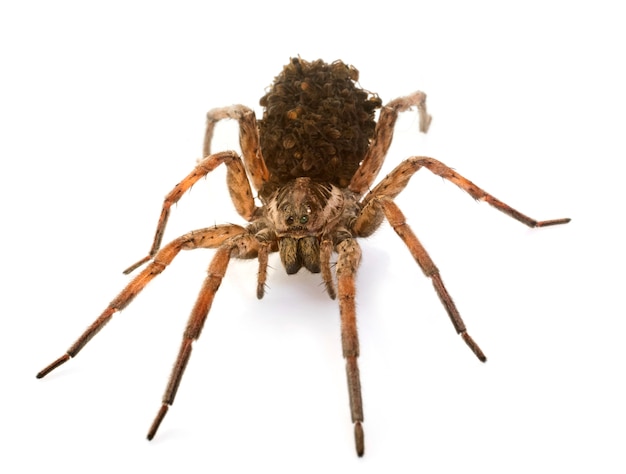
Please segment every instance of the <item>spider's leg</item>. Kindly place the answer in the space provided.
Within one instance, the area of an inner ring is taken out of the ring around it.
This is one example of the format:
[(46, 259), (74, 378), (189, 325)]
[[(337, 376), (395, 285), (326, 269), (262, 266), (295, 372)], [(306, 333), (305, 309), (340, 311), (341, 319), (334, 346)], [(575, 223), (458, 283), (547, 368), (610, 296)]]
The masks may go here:
[(84, 332), (68, 350), (65, 354), (39, 372), (36, 378), (42, 378), (53, 370), (77, 355), (80, 350), (107, 324), (115, 313), (125, 308), (149, 282), (163, 271), (172, 261), (181, 250), (200, 248), (216, 248), (228, 239), (245, 232), (245, 228), (235, 225), (223, 225), (194, 231), (177, 238), (158, 252), (151, 263), (128, 284), (116, 298), (112, 300), (103, 312)]
[(154, 437), (169, 408), (173, 403), (190, 356), (193, 342), (198, 339), (217, 291), (224, 276), (231, 257), (248, 258), (259, 255), (259, 243), (253, 235), (245, 234), (226, 243), (217, 250), (210, 264), (203, 284), (198, 297), (189, 317), (179, 352), (162, 399), (162, 404), (149, 430), (147, 437), (150, 441)]
[(350, 182), (349, 189), (359, 195), (363, 195), (372, 185), (382, 166), (393, 137), (394, 127), (399, 113), (408, 110), (413, 106), (417, 106), (420, 118), (420, 131), (427, 133), (432, 117), (426, 111), (426, 94), (419, 91), (407, 96), (398, 98), (391, 101), (382, 108), (377, 122), (374, 138), (362, 163)]
[(343, 355), (346, 361), (346, 366), (351, 416), (354, 427), (356, 449), (358, 456), (362, 456), (364, 452), (364, 434), (362, 424), (364, 419), (359, 371), (357, 360), (359, 353), (359, 344), (356, 320), (355, 295), (355, 275), (360, 261), (361, 251), (355, 239), (345, 239), (336, 246), (338, 257), (336, 270), (341, 322), (341, 335)]
[(463, 339), (480, 361), (485, 362), (486, 358), (484, 354), (480, 348), (468, 334), (464, 323), (451, 297), (448, 293), (442, 281), (439, 271), (422, 245), (406, 222), (405, 217), (397, 205), (390, 198), (384, 198), (379, 200), (387, 220), (406, 245), (423, 272), (426, 276), (430, 278), (437, 293), (450, 318), (453, 325), (456, 331)]
[(258, 128), (254, 111), (243, 105), (234, 105), (226, 107), (213, 109), (207, 113), (207, 122), (204, 141), (203, 152), (203, 156), (208, 156), (210, 152), (214, 128), (217, 122), (224, 119), (234, 119), (239, 122), (240, 130), (240, 144), (245, 163), (253, 185), (257, 191), (261, 189), (262, 185), (269, 180), (269, 174), (263, 158), (259, 144)]
[(572, 219), (564, 218), (539, 221), (525, 215), (496, 198), (477, 186), (472, 182), (444, 164), (432, 158), (416, 156), (406, 160), (399, 165), (374, 188), (363, 200), (364, 206), (373, 199), (385, 196), (393, 199), (404, 189), (413, 175), (423, 167), (435, 174), (453, 183), (477, 200), (486, 202), (500, 211), (530, 227), (543, 227), (568, 223)]
[(126, 269), (123, 273), (128, 274), (151, 259), (156, 254), (160, 247), (169, 216), (171, 206), (179, 201), (183, 194), (187, 191), (199, 180), (223, 163), (227, 166), (227, 181), (232, 200), (238, 213), (248, 221), (252, 220), (257, 210), (249, 183), (247, 179), (246, 172), (240, 157), (235, 152), (227, 151), (207, 156), (198, 163), (192, 172), (176, 185), (172, 191), (165, 197), (154, 238), (153, 243), (148, 255)]

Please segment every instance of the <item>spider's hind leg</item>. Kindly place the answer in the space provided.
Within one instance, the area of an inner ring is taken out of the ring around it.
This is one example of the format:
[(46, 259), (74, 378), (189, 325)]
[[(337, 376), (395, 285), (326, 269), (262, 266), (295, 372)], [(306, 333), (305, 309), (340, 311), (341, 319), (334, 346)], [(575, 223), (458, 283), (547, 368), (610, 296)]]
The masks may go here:
[(259, 140), (258, 128), (256, 118), (254, 111), (243, 105), (234, 105), (225, 107), (212, 109), (207, 114), (207, 121), (204, 140), (203, 151), (203, 157), (211, 155), (211, 144), (215, 126), (219, 121), (227, 119), (233, 119), (238, 121), (240, 129), (239, 141), (247, 171), (249, 174), (254, 188), (258, 191), (269, 178), (269, 173), (262, 155)]
[(426, 133), (430, 125), (432, 118), (428, 113), (426, 107), (426, 94), (420, 91), (395, 99), (384, 105), (380, 113), (376, 126), (374, 138), (361, 164), (349, 183), (349, 189), (359, 195), (363, 195), (370, 187), (381, 169), (392, 140), (395, 125), (399, 113), (409, 110), (415, 105), (418, 109), (420, 121), (420, 131)]

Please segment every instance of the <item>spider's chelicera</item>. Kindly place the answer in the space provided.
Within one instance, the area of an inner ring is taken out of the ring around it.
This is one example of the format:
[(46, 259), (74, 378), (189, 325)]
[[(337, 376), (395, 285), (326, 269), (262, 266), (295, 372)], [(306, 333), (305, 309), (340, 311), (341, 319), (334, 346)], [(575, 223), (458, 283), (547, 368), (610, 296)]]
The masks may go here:
[[(264, 111), (263, 118), (257, 122), (254, 112), (246, 106), (238, 105), (211, 110), (208, 114), (202, 161), (165, 198), (152, 247), (148, 255), (124, 272), (129, 273), (148, 262), (148, 266), (134, 278), (62, 356), (36, 375), (41, 378), (76, 355), (111, 318), (113, 314), (125, 308), (147, 283), (164, 270), (181, 250), (204, 248), (216, 249), (198, 298), (189, 318), (180, 350), (164, 394), (161, 407), (148, 433), (149, 440), (154, 437), (174, 399), (191, 353), (193, 340), (198, 339), (213, 300), (231, 258), (258, 259), (257, 297), (264, 295), (269, 254), (277, 251), (288, 274), (294, 274), (302, 268), (320, 274), (330, 297), (339, 301), (343, 355), (346, 361), (349, 396), (357, 455), (364, 453), (363, 414), (358, 364), (359, 349), (355, 307), (355, 277), (361, 254), (356, 238), (370, 236), (386, 219), (403, 241), (424, 273), (431, 281), (454, 327), (480, 361), (487, 360), (482, 351), (469, 335), (458, 311), (443, 283), (437, 268), (409, 226), (394, 199), (421, 167), (450, 181), (478, 200), (482, 200), (530, 227), (540, 227), (568, 223), (569, 219), (536, 221), (506, 205), (442, 163), (430, 157), (414, 156), (406, 159), (372, 188), (390, 145), (398, 113), (416, 107), (419, 113), (421, 131), (426, 133), (431, 119), (426, 110), (424, 93), (418, 92), (394, 100), (381, 107), (381, 99), (357, 86), (358, 71), (340, 61), (328, 64), (320, 60), (311, 62), (296, 58), (285, 66), (261, 101)], [(235, 208), (248, 225), (225, 224), (192, 231), (160, 248), (171, 206), (195, 183), (222, 163), (227, 167), (228, 188)], [(222, 119), (236, 119), (240, 126), (241, 155), (232, 151), (213, 153), (210, 149), (215, 124)], [(331, 263), (334, 253), (337, 257), (334, 272)]]

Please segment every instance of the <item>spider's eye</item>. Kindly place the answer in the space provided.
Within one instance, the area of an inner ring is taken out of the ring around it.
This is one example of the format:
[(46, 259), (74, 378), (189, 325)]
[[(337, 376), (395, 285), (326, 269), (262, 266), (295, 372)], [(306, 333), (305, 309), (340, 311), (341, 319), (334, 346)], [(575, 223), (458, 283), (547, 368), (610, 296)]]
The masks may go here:
[(300, 221), (301, 224), (305, 224), (307, 223), (309, 219), (308, 215), (303, 215), (305, 216), (301, 216)]
[(292, 225), (294, 221), (294, 220), (293, 216), (290, 216), (285, 219), (287, 220), (285, 220), (288, 225)]

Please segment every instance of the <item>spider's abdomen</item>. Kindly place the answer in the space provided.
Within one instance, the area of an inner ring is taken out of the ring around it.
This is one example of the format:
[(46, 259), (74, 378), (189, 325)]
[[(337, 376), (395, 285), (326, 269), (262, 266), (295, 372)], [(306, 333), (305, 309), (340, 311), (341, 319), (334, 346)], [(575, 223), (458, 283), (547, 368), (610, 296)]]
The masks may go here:
[(339, 61), (328, 64), (320, 60), (308, 62), (295, 57), (275, 79), (270, 91), (259, 101), (265, 108), (263, 119), (259, 122), (261, 150), (274, 184), (281, 184), (298, 177), (308, 177), (317, 181), (328, 182), (340, 187), (346, 187), (364, 157), (375, 129), (375, 110), (381, 106), (381, 100), (355, 85), (359, 71)]

